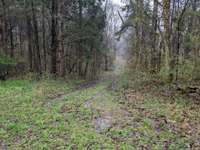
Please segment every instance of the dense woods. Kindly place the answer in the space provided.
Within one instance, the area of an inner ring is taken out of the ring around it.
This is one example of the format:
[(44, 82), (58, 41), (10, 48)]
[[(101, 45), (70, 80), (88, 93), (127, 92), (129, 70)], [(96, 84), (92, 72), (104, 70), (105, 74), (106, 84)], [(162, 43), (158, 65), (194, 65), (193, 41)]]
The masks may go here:
[[(6, 55), (17, 60), (21, 63), (21, 68), (27, 71), (40, 73), (49, 72), (61, 76), (68, 74), (75, 74), (83, 77), (90, 76), (94, 76), (99, 72), (103, 70), (107, 70), (112, 66), (116, 49), (115, 45), (117, 36), (121, 36), (124, 34), (129, 34), (129, 47), (131, 67), (130, 68), (155, 74), (160, 73), (170, 81), (178, 80), (178, 78), (188, 78), (197, 79), (199, 76), (199, 53), (200, 33), (199, 24), (200, 18), (199, 14), (200, 8), (199, 0), (150, 0), (127, 0), (122, 2), (121, 8), (114, 6), (111, 1), (83, 0), (77, 0), (73, 1), (69, 0), (50, 0), (13, 0), (1, 0), (0, 11), (0, 36), (1, 56)], [(121, 29), (115, 27), (121, 21), (122, 22)], [(116, 37), (113, 36), (116, 32)]]
[(131, 61), (133, 65), (132, 69), (138, 69), (147, 72), (155, 74), (160, 73), (166, 77), (168, 81), (173, 81), (177, 80), (181, 78), (191, 78), (196, 79), (200, 77), (199, 67), (200, 33), (200, 2), (197, 0), (150, 0), (131, 0), (125, 2), (123, 9), (126, 12), (125, 19), (122, 20), (123, 24), (121, 29), (118, 35), (128, 32), (131, 33), (129, 40), (132, 40), (131, 55)]
[(100, 71), (108, 68), (109, 62), (110, 51), (107, 48), (105, 43), (106, 39), (105, 33), (106, 19), (106, 5), (104, 1), (90, 0), (15, 0), (1, 0), (0, 11), (0, 47), (1, 53), (15, 59), (20, 60), (21, 63), (24, 63), (26, 71), (36, 72), (38, 73), (49, 72), (60, 76), (64, 76), (67, 74), (76, 74), (83, 77), (90, 76), (95, 76)]

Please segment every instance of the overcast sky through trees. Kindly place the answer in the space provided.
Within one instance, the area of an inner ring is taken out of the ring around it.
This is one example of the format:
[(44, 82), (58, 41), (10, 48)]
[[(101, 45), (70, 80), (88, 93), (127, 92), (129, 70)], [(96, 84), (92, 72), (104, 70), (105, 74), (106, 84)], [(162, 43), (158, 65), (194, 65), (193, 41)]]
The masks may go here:
[(122, 5), (121, 0), (112, 0), (114, 4), (121, 5), (121, 3)]

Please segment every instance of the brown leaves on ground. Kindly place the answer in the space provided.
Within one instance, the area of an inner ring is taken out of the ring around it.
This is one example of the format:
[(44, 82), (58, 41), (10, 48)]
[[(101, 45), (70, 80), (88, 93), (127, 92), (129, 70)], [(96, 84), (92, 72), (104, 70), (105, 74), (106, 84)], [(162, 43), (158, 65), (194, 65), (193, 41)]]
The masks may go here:
[(60, 110), (60, 114), (61, 113), (71, 112), (72, 110), (72, 108), (67, 105), (63, 105)]
[(132, 102), (135, 101), (142, 101), (144, 98), (143, 94), (141, 94), (141, 93), (136, 91), (133, 89), (129, 89), (125, 91), (124, 92), (124, 97), (126, 100), (131, 102), (132, 100)]
[[(147, 118), (150, 122), (152, 129), (150, 127), (149, 131), (153, 130), (158, 137), (157, 142), (161, 140), (159, 136), (163, 134), (168, 134), (168, 132), (173, 135), (175, 139), (173, 140), (168, 139), (164, 140), (163, 145), (163, 149), (169, 149), (170, 145), (178, 146), (179, 141), (185, 141), (184, 143), (188, 149), (195, 149), (195, 150), (200, 148), (200, 114), (200, 110), (197, 106), (198, 104), (191, 101), (183, 96), (179, 95), (179, 93), (169, 86), (162, 85), (156, 82), (150, 82), (146, 83), (143, 83), (135, 87), (133, 86), (129, 86), (132, 87), (123, 91), (124, 101), (122, 104), (122, 108), (128, 112), (132, 114), (132, 122), (140, 126), (135, 126), (135, 130), (142, 128), (144, 118)], [(127, 128), (126, 126), (116, 126), (112, 129), (118, 129), (116, 130)], [(130, 127), (130, 124), (126, 124), (126, 125)], [(140, 136), (137, 138), (140, 138), (141, 134), (137, 134)], [(194, 104), (197, 107), (193, 107)], [(156, 141), (156, 139), (151, 139)]]

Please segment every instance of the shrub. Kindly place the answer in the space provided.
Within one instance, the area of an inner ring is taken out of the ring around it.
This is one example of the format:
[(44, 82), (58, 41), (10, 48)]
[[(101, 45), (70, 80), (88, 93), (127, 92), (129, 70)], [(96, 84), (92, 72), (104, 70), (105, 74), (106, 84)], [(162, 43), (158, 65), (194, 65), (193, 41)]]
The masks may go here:
[(3, 55), (1, 55), (0, 58), (0, 80), (5, 80), (9, 73), (16, 64), (15, 60), (12, 59), (7, 56)]

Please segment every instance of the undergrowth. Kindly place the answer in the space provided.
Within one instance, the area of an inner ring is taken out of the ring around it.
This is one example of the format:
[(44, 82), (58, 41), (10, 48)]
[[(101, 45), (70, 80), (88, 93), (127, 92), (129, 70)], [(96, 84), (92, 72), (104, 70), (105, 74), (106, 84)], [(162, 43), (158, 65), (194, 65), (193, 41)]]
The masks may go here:
[[(84, 81), (76, 80), (67, 81), (61, 80), (54, 80), (50, 77), (37, 80), (33, 80), (32, 77), (28, 76), (22, 80), (15, 79), (7, 81), (0, 82), (0, 148), (3, 146), (11, 150), (44, 149), (79, 149), (77, 150), (90, 149), (94, 150), (103, 149), (138, 150), (145, 149), (160, 150), (167, 149), (171, 150), (198, 149), (200, 140), (200, 118), (200, 108), (198, 104), (177, 92), (172, 87), (161, 80), (155, 80), (155, 77), (150, 77), (143, 73), (134, 74), (126, 73), (117, 77), (116, 84), (113, 80), (104, 80), (88, 86), (78, 86)], [(96, 127), (94, 122), (98, 119), (107, 119), (111, 121), (110, 127), (100, 132)], [(89, 103), (89, 107), (84, 106)]]

